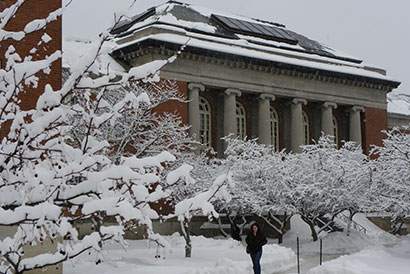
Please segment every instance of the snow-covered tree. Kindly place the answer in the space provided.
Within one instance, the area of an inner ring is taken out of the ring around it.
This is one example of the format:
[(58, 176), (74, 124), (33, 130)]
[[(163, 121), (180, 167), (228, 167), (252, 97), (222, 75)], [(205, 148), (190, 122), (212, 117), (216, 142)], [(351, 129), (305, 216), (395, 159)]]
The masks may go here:
[[(159, 82), (153, 82), (144, 84), (131, 82), (124, 87), (108, 90), (104, 95), (104, 100), (110, 105), (104, 111), (110, 111), (110, 108), (131, 94), (136, 97), (145, 94), (150, 98), (150, 104), (143, 104), (137, 109), (130, 105), (125, 106), (119, 113), (121, 116), (116, 119), (116, 123), (105, 123), (102, 127), (102, 133), (104, 138), (112, 145), (110, 157), (118, 160), (122, 157), (131, 155), (140, 156), (148, 156), (153, 155), (165, 150), (171, 152), (176, 156), (182, 153), (185, 154), (189, 151), (190, 145), (195, 143), (188, 135), (188, 126), (183, 124), (179, 113), (161, 112), (157, 110), (159, 106), (175, 101), (183, 103), (186, 103), (186, 98), (181, 94), (175, 81), (163, 80)], [(72, 128), (73, 137), (78, 143), (86, 132), (86, 127), (81, 124)], [(85, 101), (77, 97), (76, 99), (80, 104)]]
[(372, 185), (369, 191), (377, 207), (373, 211), (381, 212), (385, 212), (391, 215), (393, 224), (392, 232), (397, 233), (403, 224), (405, 218), (410, 215), (410, 125), (400, 128), (395, 128), (389, 131), (385, 131), (386, 137), (383, 141), (383, 147), (374, 147), (371, 153), (377, 157), (373, 162)]
[[(286, 201), (283, 203), (291, 208), (288, 209), (298, 214), (308, 224), (311, 230), (313, 240), (316, 241), (320, 232), (331, 226), (336, 215), (347, 209), (352, 209), (353, 213), (357, 213), (358, 208), (354, 205), (358, 202), (352, 200), (353, 197), (358, 198), (354, 192), (363, 193), (365, 187), (362, 172), (363, 172), (362, 165), (365, 161), (364, 155), (351, 143), (346, 143), (338, 150), (331, 136), (321, 136), (318, 141), (311, 145), (303, 146), (303, 152), (299, 154), (288, 155), (287, 163), (289, 166), (287, 177), (285, 181), (286, 187), (285, 195)], [(329, 222), (323, 222), (322, 217), (328, 215)], [(321, 223), (318, 228), (319, 221)], [(363, 196), (360, 201), (363, 201)]]
[[(287, 223), (293, 214), (299, 214), (312, 230), (312, 239), (317, 240), (317, 235), (332, 224), (336, 215), (345, 210), (349, 210), (351, 219), (355, 213), (362, 209), (366, 197), (366, 190), (369, 186), (369, 171), (366, 156), (362, 154), (361, 150), (350, 143), (345, 143), (343, 147), (338, 150), (331, 136), (322, 136), (315, 144), (304, 147), (303, 153), (298, 154), (279, 152), (274, 152), (271, 147), (258, 144), (256, 140), (244, 141), (234, 139), (228, 140), (227, 159), (225, 164), (230, 166), (234, 180), (234, 185), (231, 189), (233, 200), (228, 207), (245, 208), (247, 213), (255, 213), (265, 219), (266, 223), (278, 232), (280, 243)], [(322, 223), (320, 228), (317, 227), (318, 221), (323, 221), (325, 214), (330, 218), (329, 222)], [(284, 215), (280, 220), (276, 215)]]
[[(168, 244), (152, 232), (151, 220), (159, 215), (150, 207), (150, 203), (167, 197), (171, 194), (166, 189), (183, 178), (189, 178), (189, 168), (177, 169), (168, 175), (166, 181), (160, 181), (162, 172), (176, 157), (165, 151), (142, 158), (136, 156), (122, 157), (114, 163), (108, 156), (113, 146), (104, 138), (104, 125), (115, 124), (124, 111), (140, 111), (153, 103), (147, 93), (127, 93), (122, 99), (110, 105), (105, 96), (114, 89), (125, 88), (128, 83), (145, 84), (159, 80), (158, 72), (164, 65), (176, 59), (160, 60), (135, 68), (119, 76), (108, 69), (103, 74), (95, 61), (110, 49), (104, 46), (110, 38), (109, 31), (102, 32), (92, 50), (72, 65), (70, 75), (60, 90), (55, 90), (47, 84), (34, 109), (24, 110), (20, 109), (20, 94), (31, 92), (31, 88), (38, 86), (38, 72), (49, 73), (51, 65), (62, 57), (59, 50), (40, 60), (35, 61), (29, 56), (20, 56), (13, 45), (30, 33), (44, 30), (48, 23), (61, 16), (63, 9), (57, 10), (44, 19), (39, 19), (27, 24), (24, 30), (15, 32), (4, 30), (8, 22), (18, 10), (24, 1), (19, 1), (0, 13), (0, 41), (9, 40), (11, 44), (5, 54), (6, 64), (0, 71), (0, 126), (9, 128), (7, 136), (0, 142), (0, 229), (12, 226), (15, 230), (14, 235), (0, 240), (0, 273), (21, 273), (59, 263), (72, 258), (86, 251), (100, 251), (103, 242), (111, 239), (121, 242), (124, 228), (130, 221), (146, 226), (148, 237), (164, 247)], [(54, 241), (61, 239), (54, 253), (42, 254), (29, 258), (24, 257), (24, 250), (27, 245), (34, 245), (46, 241)], [(80, 240), (73, 224), (82, 219), (92, 220), (97, 224), (94, 232)], [(113, 218), (118, 224), (106, 227), (102, 221), (107, 218)], [(82, 134), (72, 135), (73, 125), (87, 130)], [(77, 97), (81, 103), (71, 104), (69, 98)], [(114, 27), (123, 17), (117, 15)]]
[[(219, 215), (215, 209), (214, 203), (218, 202), (222, 202), (226, 203), (230, 201), (231, 197), (229, 193), (229, 189), (232, 183), (231, 172), (229, 170), (218, 176), (213, 182), (211, 187), (206, 190), (196, 193), (189, 198), (185, 198), (175, 205), (175, 213), (168, 216), (167, 218), (171, 218), (176, 216), (181, 225), (182, 234), (185, 240), (185, 257), (191, 257), (192, 248), (191, 239), (190, 241), (189, 223), (194, 214), (200, 214), (208, 217), (210, 221), (215, 218), (219, 218)], [(190, 180), (188, 184), (195, 184), (195, 180)]]
[(371, 162), (368, 157), (364, 154), (359, 146), (352, 142), (345, 142), (343, 146), (339, 149), (338, 153), (340, 156), (338, 164), (343, 171), (340, 180), (340, 184), (334, 188), (337, 188), (335, 195), (337, 195), (335, 202), (339, 203), (339, 208), (348, 212), (348, 219), (346, 229), (346, 235), (349, 235), (354, 215), (360, 212), (366, 212), (374, 210), (375, 204), (369, 190), (371, 186), (371, 177), (372, 175)]
[[(227, 217), (235, 216), (243, 220), (245, 216), (255, 214), (265, 220), (267, 224), (279, 234), (279, 242), (282, 242), (282, 236), (284, 235), (286, 225), (292, 215), (290, 212), (283, 211), (284, 207), (280, 205), (280, 201), (281, 189), (283, 181), (283, 175), (288, 167), (284, 160), (287, 155), (284, 151), (276, 153), (273, 147), (259, 144), (256, 139), (252, 140), (243, 140), (229, 137), (225, 139), (227, 146), (225, 153), (228, 157), (222, 163), (229, 167), (233, 175), (234, 182), (231, 188), (232, 201), (228, 204), (224, 204), (220, 206), (220, 210), (227, 213)], [(246, 222), (242, 220), (242, 224), (238, 227), (241, 233)], [(231, 226), (235, 227), (237, 224), (231, 219)], [(284, 218), (278, 218), (278, 213)]]

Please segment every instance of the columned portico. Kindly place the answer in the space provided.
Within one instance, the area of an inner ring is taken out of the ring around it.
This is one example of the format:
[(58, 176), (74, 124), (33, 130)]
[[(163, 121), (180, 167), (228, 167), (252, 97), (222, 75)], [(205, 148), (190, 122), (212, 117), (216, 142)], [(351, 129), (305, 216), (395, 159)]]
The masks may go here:
[(229, 88), (225, 90), (224, 95), (224, 136), (231, 134), (236, 137), (237, 133), (236, 109), (236, 96), (241, 96), (241, 91), (237, 89), (231, 89)]
[(365, 111), (364, 107), (359, 106), (355, 106), (350, 109), (349, 116), (349, 123), (350, 121), (349, 127), (349, 131), (350, 141), (352, 141), (359, 145), (362, 145), (361, 121), (360, 117), (360, 113)]
[(271, 94), (262, 94), (259, 96), (258, 115), (258, 133), (259, 143), (261, 144), (272, 145), (272, 138), (270, 115), (270, 102), (275, 100), (275, 96)]
[(189, 92), (188, 97), (189, 101), (188, 106), (188, 121), (190, 126), (189, 131), (190, 136), (194, 137), (194, 140), (199, 141), (200, 139), (200, 125), (199, 104), (199, 92), (202, 91), (202, 93), (205, 89), (204, 85), (197, 83), (190, 83), (188, 86)]
[(333, 128), (334, 128), (333, 121), (333, 109), (337, 109), (337, 105), (334, 103), (329, 102), (325, 102), (322, 106), (321, 111), (321, 131), (326, 135), (334, 135)]
[(306, 105), (307, 101), (304, 99), (298, 98), (296, 98), (292, 100), (291, 109), (291, 150), (296, 153), (298, 153), (302, 151), (303, 150), (299, 147), (303, 144), (304, 133), (303, 135), (303, 125), (302, 108), (302, 104)]

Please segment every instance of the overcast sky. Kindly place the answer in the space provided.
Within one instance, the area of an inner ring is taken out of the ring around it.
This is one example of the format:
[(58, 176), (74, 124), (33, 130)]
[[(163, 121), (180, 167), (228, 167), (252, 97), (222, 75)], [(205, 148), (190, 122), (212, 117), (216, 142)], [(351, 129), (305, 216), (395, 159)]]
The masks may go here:
[[(387, 69), (387, 74), (402, 83), (398, 90), (402, 92), (410, 93), (410, 0), (404, 0), (282, 0), (186, 0), (182, 2), (199, 5), (213, 9), (281, 23), (293, 30), (329, 46), (364, 60), (366, 63)], [(132, 0), (73, 0), (63, 18), (63, 30), (66, 37), (92, 38), (112, 23), (114, 12), (126, 10)], [(140, 13), (148, 8), (166, 2), (166, 0), (139, 0), (133, 10), (132, 14)]]

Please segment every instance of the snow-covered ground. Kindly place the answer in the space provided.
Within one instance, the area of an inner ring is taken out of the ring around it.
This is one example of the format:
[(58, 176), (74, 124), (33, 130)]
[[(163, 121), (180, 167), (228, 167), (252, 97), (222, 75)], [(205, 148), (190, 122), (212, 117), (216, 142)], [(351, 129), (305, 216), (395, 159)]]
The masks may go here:
[[(300, 246), (300, 265), (301, 273), (318, 274), (373, 274), (377, 273), (390, 274), (404, 274), (410, 273), (410, 238), (406, 237), (399, 238), (391, 235), (383, 231), (371, 222), (362, 214), (357, 214), (353, 219), (369, 231), (365, 234), (353, 230), (348, 238), (343, 232), (339, 232), (327, 234), (321, 234), (323, 246), (323, 266), (318, 266), (320, 261), (319, 252), (319, 242), (312, 242), (310, 238), (310, 231), (306, 224), (297, 215), (291, 219), (292, 230), (285, 235), (283, 245), (296, 251), (296, 237), (299, 236)], [(283, 274), (293, 274), (297, 273), (297, 267), (279, 273)], [(373, 263), (376, 261), (380, 263)]]
[(405, 274), (410, 273), (410, 238), (408, 237), (402, 239), (400, 242), (392, 247), (376, 246), (368, 248), (354, 254), (340, 257), (326, 263), (320, 267), (316, 267), (310, 270), (307, 274), (330, 274), (328, 273), (337, 274)]
[[(95, 258), (85, 255), (71, 262), (64, 263), (64, 274), (75, 274), (79, 273), (96, 274), (106, 274), (110, 273), (123, 274), (157, 274), (161, 273), (174, 274), (213, 274), (217, 273), (232, 274), (246, 274), (251, 273), (251, 261), (249, 256), (245, 251), (245, 247), (240, 243), (231, 239), (208, 239), (200, 236), (192, 238), (193, 243), (192, 258), (184, 258), (184, 241), (182, 237), (176, 235), (168, 238), (172, 246), (172, 254), (166, 254), (165, 259), (161, 253), (161, 258), (156, 259), (157, 250), (154, 244), (150, 244), (145, 240), (133, 241), (129, 241), (130, 246), (125, 251), (121, 246), (114, 244), (108, 246), (104, 257), (104, 262), (98, 265), (93, 262)], [(282, 271), (294, 267), (296, 260), (295, 254), (291, 249), (273, 244), (269, 244), (264, 247), (262, 262), (262, 269)]]
[[(316, 274), (403, 274), (410, 273), (410, 237), (397, 238), (379, 229), (360, 214), (354, 219), (369, 230), (367, 234), (352, 231), (349, 237), (341, 232), (320, 235), (323, 240), (323, 265), (319, 267), (319, 242), (311, 242), (309, 227), (297, 216), (292, 218), (292, 230), (287, 233), (284, 238), (284, 243), (280, 246), (276, 244), (276, 240), (269, 240), (269, 244), (264, 247), (262, 259), (262, 274), (292, 274), (297, 273), (296, 260), (296, 237), (299, 235), (301, 259), (301, 273)], [(129, 241), (129, 247), (125, 250), (120, 245), (114, 244), (108, 245), (104, 254), (104, 261), (98, 265), (94, 264), (95, 258), (86, 254), (77, 259), (64, 263), (64, 274), (84, 273), (91, 274), (106, 274), (110, 273), (123, 274), (155, 274), (161, 273), (174, 274), (248, 274), (253, 273), (249, 256), (245, 251), (244, 245), (231, 239), (209, 239), (202, 237), (192, 237), (193, 245), (192, 258), (184, 258), (184, 241), (182, 237), (176, 234), (167, 238), (172, 247), (172, 254), (159, 254), (160, 258), (155, 258), (158, 253), (155, 245), (145, 240)]]

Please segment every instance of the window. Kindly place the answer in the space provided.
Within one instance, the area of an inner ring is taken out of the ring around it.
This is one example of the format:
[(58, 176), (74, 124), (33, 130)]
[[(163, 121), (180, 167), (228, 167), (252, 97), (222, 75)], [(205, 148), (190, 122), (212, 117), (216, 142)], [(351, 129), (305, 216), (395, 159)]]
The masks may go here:
[(201, 97), (200, 98), (199, 108), (200, 122), (200, 130), (199, 128), (200, 140), (201, 144), (209, 146), (211, 145), (211, 110), (209, 102), (205, 99)]
[(306, 113), (303, 110), (302, 114), (302, 118), (303, 132), (304, 139), (303, 137), (303, 145), (307, 145), (310, 144), (309, 127), (309, 119)]
[(333, 132), (335, 144), (338, 146), (339, 142), (338, 137), (338, 123), (336, 118), (333, 114), (332, 122), (333, 120)]
[(237, 102), (236, 105), (236, 109), (237, 127), (237, 137), (241, 138), (239, 139), (244, 139), (246, 136), (246, 113), (245, 109), (241, 103)]
[(270, 121), (271, 143), (274, 147), (275, 151), (279, 151), (279, 122), (278, 115), (276, 111), (272, 106), (270, 109)]

